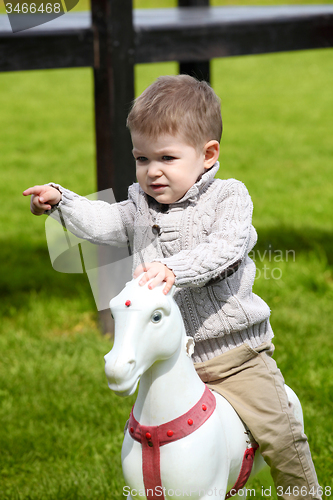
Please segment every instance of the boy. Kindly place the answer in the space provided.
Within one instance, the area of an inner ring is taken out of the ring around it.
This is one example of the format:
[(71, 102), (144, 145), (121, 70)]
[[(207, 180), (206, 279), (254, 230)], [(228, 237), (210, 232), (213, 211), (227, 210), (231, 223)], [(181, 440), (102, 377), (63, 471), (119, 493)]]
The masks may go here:
[[(66, 227), (78, 236), (94, 242), (121, 245), (130, 241), (134, 250), (134, 278), (145, 272), (140, 281), (141, 286), (150, 280), (149, 288), (165, 281), (164, 293), (168, 293), (174, 283), (177, 288), (175, 298), (181, 310), (187, 333), (195, 338), (194, 362), (201, 379), (228, 400), (249, 428), (271, 470), (278, 495), (283, 498), (320, 498), (320, 492), (306, 437), (288, 402), (284, 387), (284, 380), (273, 359), (272, 331), (269, 321), (270, 311), (266, 303), (251, 291), (255, 276), (255, 265), (248, 255), (256, 243), (257, 236), (252, 224), (252, 201), (244, 185), (240, 181), (213, 179), (218, 169), (219, 144), (222, 132), (220, 101), (209, 85), (186, 75), (158, 78), (135, 102), (127, 121), (132, 138), (138, 184), (130, 186), (128, 200), (112, 205), (101, 202), (91, 202), (55, 184), (36, 186), (25, 191), (24, 195), (32, 194), (31, 209), (34, 214), (52, 213), (55, 218), (60, 209), (66, 222)], [(140, 263), (139, 254), (143, 256), (144, 265)]]

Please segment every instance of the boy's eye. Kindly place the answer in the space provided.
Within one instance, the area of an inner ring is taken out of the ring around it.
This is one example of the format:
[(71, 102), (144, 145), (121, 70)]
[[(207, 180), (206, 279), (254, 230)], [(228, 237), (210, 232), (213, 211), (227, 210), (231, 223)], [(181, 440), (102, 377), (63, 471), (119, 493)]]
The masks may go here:
[(136, 161), (141, 162), (141, 163), (148, 160), (147, 159), (147, 158), (143, 156), (138, 156), (140, 157), (136, 157)]
[(164, 155), (162, 158), (163, 161), (171, 161), (175, 159), (173, 156)]

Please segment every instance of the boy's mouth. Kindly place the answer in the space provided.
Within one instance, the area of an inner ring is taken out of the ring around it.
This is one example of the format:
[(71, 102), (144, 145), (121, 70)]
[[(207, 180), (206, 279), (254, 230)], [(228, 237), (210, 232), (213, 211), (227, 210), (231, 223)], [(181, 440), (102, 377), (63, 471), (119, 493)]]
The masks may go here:
[(161, 184), (151, 184), (150, 186), (154, 191), (158, 191), (166, 187), (167, 187), (167, 185)]

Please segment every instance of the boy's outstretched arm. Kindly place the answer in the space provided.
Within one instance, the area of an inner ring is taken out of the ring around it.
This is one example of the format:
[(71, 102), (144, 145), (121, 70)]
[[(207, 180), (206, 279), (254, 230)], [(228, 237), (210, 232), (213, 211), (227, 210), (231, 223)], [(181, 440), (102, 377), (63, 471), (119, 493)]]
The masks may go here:
[(49, 185), (37, 185), (27, 189), (23, 193), (24, 196), (32, 195), (30, 207), (31, 211), (34, 215), (42, 215), (46, 210), (50, 210), (54, 204), (55, 205), (61, 201), (62, 197), (61, 193), (55, 188)]
[(109, 244), (115, 246), (127, 246), (129, 241), (128, 230), (131, 230), (134, 222), (135, 204), (129, 200), (117, 203), (110, 203), (100, 200), (90, 200), (71, 191), (57, 184), (51, 183), (40, 186), (34, 186), (24, 191), (23, 195), (27, 196), (32, 194), (31, 205), (31, 212), (36, 215), (46, 214), (64, 226), (69, 231), (78, 237), (89, 241), (95, 244)]

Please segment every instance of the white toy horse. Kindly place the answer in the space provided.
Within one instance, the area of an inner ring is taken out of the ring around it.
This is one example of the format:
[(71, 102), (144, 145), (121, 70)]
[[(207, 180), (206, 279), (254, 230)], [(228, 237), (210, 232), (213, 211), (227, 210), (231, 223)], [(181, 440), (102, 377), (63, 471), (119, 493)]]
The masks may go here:
[[(187, 337), (179, 309), (170, 292), (165, 296), (162, 291), (164, 284), (150, 290), (147, 285), (139, 286), (140, 277), (129, 282), (119, 295), (110, 301), (110, 307), (115, 319), (115, 339), (113, 348), (105, 357), (105, 370), (109, 387), (122, 397), (133, 394), (140, 379), (138, 395), (132, 411), (122, 448), (122, 465), (129, 498), (135, 497), (168, 500), (175, 497), (207, 500), (213, 496), (224, 500), (227, 491), (234, 486), (239, 476), (245, 451), (253, 451), (244, 425), (227, 400), (215, 392), (209, 391), (196, 373), (191, 357), (194, 343), (192, 337)], [(294, 405), (296, 417), (302, 421), (302, 410), (296, 395), (286, 386), (287, 395)], [(255, 455), (251, 476), (259, 471), (265, 464), (259, 452)]]

